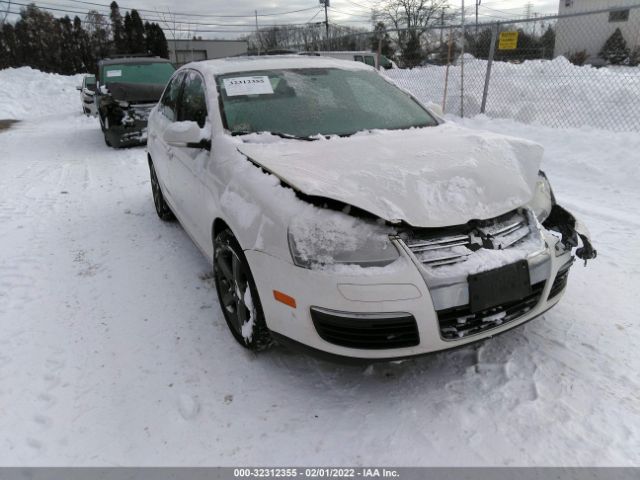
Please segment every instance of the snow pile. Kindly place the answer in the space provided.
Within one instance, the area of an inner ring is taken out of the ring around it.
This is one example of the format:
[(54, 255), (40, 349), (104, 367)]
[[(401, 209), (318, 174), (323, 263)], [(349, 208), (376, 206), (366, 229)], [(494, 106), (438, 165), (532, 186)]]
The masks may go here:
[(75, 90), (76, 86), (81, 84), (83, 75), (66, 76), (41, 72), (28, 67), (0, 69), (0, 119), (30, 119), (50, 115), (76, 111), (81, 112), (79, 93)]
[[(526, 123), (535, 123), (557, 127), (574, 127), (591, 126), (610, 130), (629, 131), (640, 129), (640, 105), (637, 100), (640, 89), (640, 68), (596, 68), (589, 66), (578, 67), (572, 64), (564, 56), (551, 60), (533, 60), (518, 64), (503, 62), (493, 62), (486, 112), (490, 117), (509, 118)], [(384, 72), (387, 76), (424, 103), (442, 104), (444, 91), (446, 66), (428, 66), (409, 70), (394, 69)], [(464, 99), (465, 116), (472, 116), (480, 113), (487, 64), (486, 60), (465, 58)], [(452, 65), (449, 70), (448, 93), (444, 113), (460, 115), (460, 66)]]

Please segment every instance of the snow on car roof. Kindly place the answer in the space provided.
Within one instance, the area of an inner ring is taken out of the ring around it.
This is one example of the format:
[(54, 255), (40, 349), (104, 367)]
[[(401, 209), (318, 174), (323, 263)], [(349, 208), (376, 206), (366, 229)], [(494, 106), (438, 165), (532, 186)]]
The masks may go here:
[(263, 70), (293, 69), (312, 68), (334, 68), (346, 70), (370, 70), (374, 68), (363, 63), (349, 60), (342, 60), (328, 57), (324, 57), (297, 55), (280, 55), (276, 56), (260, 56), (232, 57), (221, 59), (194, 62), (186, 65), (182, 68), (193, 68), (205, 73), (216, 75), (222, 74)]

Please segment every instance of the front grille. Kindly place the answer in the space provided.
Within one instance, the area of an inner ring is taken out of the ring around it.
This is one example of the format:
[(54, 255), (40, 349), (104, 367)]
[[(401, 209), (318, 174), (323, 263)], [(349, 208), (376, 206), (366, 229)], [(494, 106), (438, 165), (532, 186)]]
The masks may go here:
[(345, 347), (359, 349), (391, 349), (415, 346), (419, 344), (419, 334), (415, 318), (408, 313), (374, 314), (363, 314), (340, 312), (312, 307), (311, 314), (314, 325), (321, 338), (330, 343)]
[(469, 305), (465, 305), (437, 311), (441, 335), (444, 340), (454, 340), (475, 334), (487, 331), (519, 318), (534, 308), (540, 300), (545, 282), (540, 282), (532, 286), (532, 293), (523, 299), (494, 307), (475, 313), (471, 313)]
[(416, 234), (404, 239), (407, 246), (421, 263), (430, 267), (437, 267), (466, 261), (473, 252), (481, 248), (498, 249), (506, 249), (528, 236), (531, 232), (526, 214), (516, 211), (491, 220), (477, 222), (473, 225), (463, 227), (465, 231), (452, 232), (435, 234), (431, 233)]
[(569, 268), (558, 272), (550, 290), (548, 297), (549, 300), (555, 297), (564, 290), (567, 284), (568, 280)]

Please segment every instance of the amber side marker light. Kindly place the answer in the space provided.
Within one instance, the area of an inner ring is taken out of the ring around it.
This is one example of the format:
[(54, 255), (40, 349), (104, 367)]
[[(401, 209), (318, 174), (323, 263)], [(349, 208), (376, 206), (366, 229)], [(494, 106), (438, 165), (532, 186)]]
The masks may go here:
[(296, 308), (296, 300), (292, 297), (281, 292), (276, 290), (273, 291), (273, 292), (275, 300), (276, 300), (290, 307), (295, 308)]

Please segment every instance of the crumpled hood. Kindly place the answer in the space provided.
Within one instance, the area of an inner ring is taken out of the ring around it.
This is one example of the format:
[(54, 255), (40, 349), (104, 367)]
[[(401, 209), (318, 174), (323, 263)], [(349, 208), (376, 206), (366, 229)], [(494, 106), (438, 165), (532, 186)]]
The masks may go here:
[(543, 153), (542, 147), (530, 141), (463, 128), (453, 124), (444, 124), (437, 127), (396, 131), (365, 133), (343, 138), (322, 139), (313, 142), (288, 140), (271, 143), (245, 143), (239, 146), (239, 151), (261, 166), (304, 194), (334, 199), (362, 209), (391, 222), (403, 221), (415, 227), (439, 227), (463, 224), (473, 219), (486, 219), (495, 217), (528, 203), (532, 198)]

